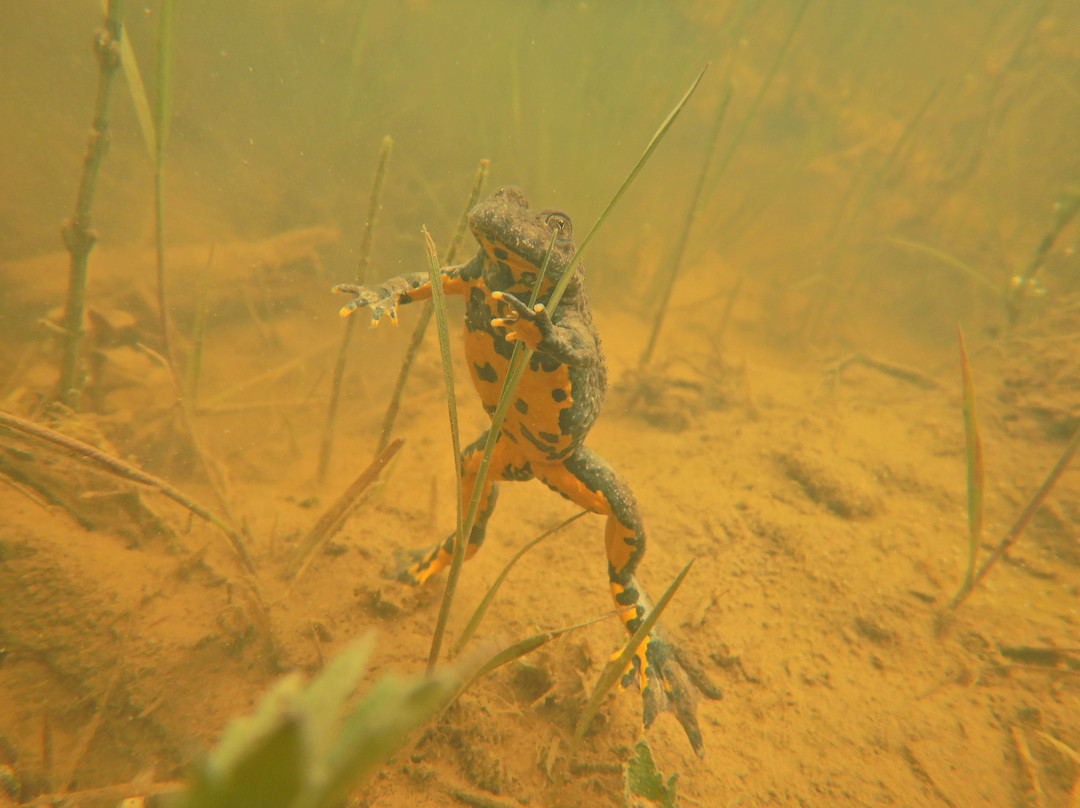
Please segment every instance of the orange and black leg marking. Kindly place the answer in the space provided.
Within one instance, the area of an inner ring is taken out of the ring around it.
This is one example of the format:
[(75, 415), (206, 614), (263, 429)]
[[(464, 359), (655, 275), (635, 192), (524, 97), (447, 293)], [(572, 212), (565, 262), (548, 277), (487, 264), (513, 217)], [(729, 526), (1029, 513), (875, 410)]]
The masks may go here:
[[(646, 539), (634, 497), (628, 486), (600, 456), (583, 445), (563, 463), (536, 469), (536, 475), (547, 485), (580, 506), (594, 512), (607, 515), (605, 542), (611, 591), (627, 630), (631, 635), (639, 628), (645, 616), (653, 608), (649, 598), (634, 576), (634, 572), (644, 553)], [(624, 686), (636, 681), (641, 689), (644, 703), (643, 724), (647, 728), (661, 711), (674, 712), (698, 755), (703, 756), (703, 744), (696, 716), (695, 694), (686, 672), (691, 674), (692, 684), (711, 698), (719, 697), (719, 690), (700, 677), (697, 670), (685, 670), (675, 648), (657, 623), (640, 647), (623, 682)]]
[[(398, 306), (412, 302), (429, 299), (432, 292), (429, 272), (418, 272), (392, 278), (376, 286), (364, 286), (352, 284), (339, 284), (333, 287), (333, 293), (354, 294), (354, 299), (345, 304), (339, 312), (342, 317), (347, 317), (359, 309), (367, 307), (371, 310), (370, 327), (376, 327), (383, 318), (387, 317), (396, 325)], [(482, 273), (483, 261), (479, 257), (468, 263), (440, 268), (443, 292), (448, 295), (465, 295)]]
[[(500, 441), (495, 448), (475, 520), (466, 548), (466, 559), (470, 559), (484, 542), (487, 524), (496, 504), (498, 492), (497, 486), (493, 479), (503, 479), (522, 480), (531, 478), (532, 473), (527, 463), (522, 468), (506, 462)], [(446, 539), (425, 552), (398, 577), (406, 583), (421, 584), (436, 573), (450, 565), (453, 556), (456, 533), (451, 533)], [(488, 433), (486, 431), (462, 452), (462, 508), (466, 509), (477, 479), (479, 467)]]

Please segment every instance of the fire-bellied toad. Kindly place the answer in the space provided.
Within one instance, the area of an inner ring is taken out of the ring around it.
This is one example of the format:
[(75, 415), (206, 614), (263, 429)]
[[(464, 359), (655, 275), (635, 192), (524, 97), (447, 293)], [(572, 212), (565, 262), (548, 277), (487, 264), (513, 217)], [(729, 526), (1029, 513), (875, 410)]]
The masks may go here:
[[(604, 359), (584, 288), (582, 266), (569, 266), (575, 251), (570, 218), (556, 210), (531, 211), (523, 190), (505, 186), (470, 212), (469, 225), (481, 248), (471, 262), (441, 268), (443, 292), (466, 297), (465, 351), (472, 380), (489, 415), (495, 411), (515, 342), (520, 340), (535, 351), (517, 389), (496, 442), (477, 517), (467, 545), (467, 558), (480, 547), (498, 495), (494, 479), (525, 480), (535, 478), (584, 509), (607, 516), (605, 539), (611, 591), (628, 631), (634, 633), (652, 605), (634, 575), (645, 548), (645, 535), (635, 499), (628, 486), (606, 461), (582, 443), (602, 408), (607, 385)], [(643, 723), (648, 727), (661, 710), (673, 711), (699, 755), (704, 753), (696, 715), (696, 688), (714, 699), (720, 694), (656, 626), (640, 648), (625, 682), (636, 678), (644, 697)], [(397, 276), (377, 286), (338, 285), (334, 291), (356, 295), (341, 311), (344, 317), (363, 307), (370, 307), (372, 327), (386, 317), (396, 322), (397, 306), (432, 296), (428, 272)], [(402, 576), (411, 583), (421, 583), (450, 563), (455, 536), (424, 553)], [(488, 432), (484, 433), (462, 452), (462, 490), (466, 503), (471, 495)], [(553, 315), (544, 306), (564, 272), (574, 272)], [(548, 267), (534, 308), (527, 303), (554, 234)]]

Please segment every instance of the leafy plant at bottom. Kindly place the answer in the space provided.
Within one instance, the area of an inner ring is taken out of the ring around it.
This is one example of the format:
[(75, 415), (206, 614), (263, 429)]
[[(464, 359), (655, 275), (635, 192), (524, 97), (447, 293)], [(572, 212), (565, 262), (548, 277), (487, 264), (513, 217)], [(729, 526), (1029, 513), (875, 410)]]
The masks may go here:
[(370, 635), (352, 643), (304, 688), (298, 674), (285, 677), (260, 700), (252, 713), (231, 722), (218, 745), (194, 771), (188, 789), (171, 801), (170, 808), (323, 808), (368, 776), (408, 739), (410, 734), (449, 702), (458, 687), (458, 675), (451, 669), (429, 677), (382, 676), (358, 701), (353, 698), (366, 669), (373, 641)]
[(674, 774), (665, 781), (662, 773), (658, 772), (646, 740), (638, 740), (633, 754), (624, 767), (624, 795), (627, 808), (651, 808), (655, 806), (662, 808), (676, 808), (677, 804), (676, 785), (679, 774)]

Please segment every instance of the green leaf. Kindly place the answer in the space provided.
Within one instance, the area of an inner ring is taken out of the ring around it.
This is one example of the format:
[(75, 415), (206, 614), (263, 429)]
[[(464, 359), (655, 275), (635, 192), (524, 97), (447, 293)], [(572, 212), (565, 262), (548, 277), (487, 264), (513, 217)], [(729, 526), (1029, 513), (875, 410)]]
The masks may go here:
[(648, 808), (648, 806), (660, 806), (660, 808), (675, 808), (677, 804), (676, 787), (678, 775), (674, 774), (665, 782), (662, 774), (657, 771), (649, 747), (643, 738), (637, 744), (633, 755), (624, 767), (625, 800), (629, 808)]

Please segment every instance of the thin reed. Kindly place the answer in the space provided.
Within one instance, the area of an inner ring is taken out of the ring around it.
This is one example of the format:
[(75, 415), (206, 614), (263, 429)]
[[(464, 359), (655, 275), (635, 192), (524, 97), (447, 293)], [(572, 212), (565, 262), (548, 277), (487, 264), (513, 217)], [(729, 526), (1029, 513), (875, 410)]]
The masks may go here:
[(728, 84), (720, 101), (711, 135), (707, 152), (691, 201), (688, 214), (661, 294), (652, 328), (644, 350), (639, 360), (638, 369), (642, 370), (649, 364), (661, 329), (665, 318), (675, 284), (682, 268), (688, 243), (701, 208), (702, 195), (707, 179), (710, 175), (720, 133), (733, 92), (732, 85)]
[[(381, 451), (389, 441), (400, 407), (400, 402), (409, 374), (433, 313), (433, 304), (429, 301), (424, 304), (410, 340), (409, 345), (401, 365), (395, 387), (383, 419), (377, 452)], [(444, 264), (452, 264), (463, 241), (468, 224), (468, 213), (477, 203), (488, 175), (490, 160), (482, 159), (479, 163), (467, 203), (459, 219), (458, 225), (444, 258)]]
[(518, 561), (528, 552), (544, 540), (586, 515), (589, 511), (581, 511), (545, 531), (521, 547), (507, 563), (492, 584), (455, 642), (451, 651), (452, 656), (457, 656), (469, 641), (475, 633), (495, 598), (504, 581)]
[[(447, 400), (456, 482), (456, 541), (442, 601), (433, 636), (427, 664), (427, 674), (432, 674), (438, 658), (461, 567), (464, 561), (468, 533), (463, 530), (462, 505), (462, 475), (460, 439), (445, 298), (437, 249), (427, 229), (423, 228), (434, 312), (439, 342)], [(480, 488), (482, 483), (478, 481), (474, 487)]]
[(95, 36), (95, 51), (100, 65), (94, 113), (73, 216), (62, 227), (63, 240), (70, 256), (68, 296), (66, 300), (64, 318), (65, 340), (58, 387), (58, 398), (69, 406), (74, 406), (78, 397), (79, 357), (84, 328), (87, 274), (89, 255), (96, 241), (96, 234), (92, 227), (91, 211), (98, 174), (110, 142), (109, 110), (112, 82), (120, 64), (123, 0), (108, 0), (104, 25)]
[[(320, 485), (325, 483), (331, 461), (338, 408), (350, 343), (355, 326), (356, 318), (347, 318), (334, 369), (329, 406), (321, 443), (317, 471), (317, 479)], [(357, 285), (364, 282), (369, 261), (374, 229), (381, 205), (382, 190), (389, 161), (392, 152), (393, 142), (389, 136), (385, 136), (381, 144), (368, 207), (359, 253), (356, 276)], [(388, 441), (388, 437), (380, 443), (377, 455), (382, 453)]]
[(968, 561), (964, 581), (954, 600), (959, 598), (974, 586), (974, 576), (978, 550), (981, 541), (983, 522), (984, 470), (982, 445), (975, 405), (975, 395), (970, 365), (965, 347), (962, 330), (958, 329), (963, 395), (963, 416), (965, 431), (965, 448), (967, 479), (967, 510), (969, 533)]

